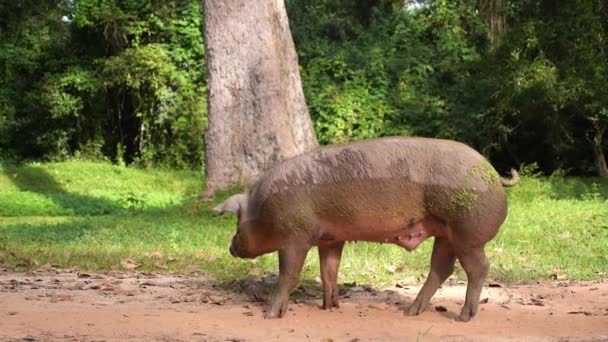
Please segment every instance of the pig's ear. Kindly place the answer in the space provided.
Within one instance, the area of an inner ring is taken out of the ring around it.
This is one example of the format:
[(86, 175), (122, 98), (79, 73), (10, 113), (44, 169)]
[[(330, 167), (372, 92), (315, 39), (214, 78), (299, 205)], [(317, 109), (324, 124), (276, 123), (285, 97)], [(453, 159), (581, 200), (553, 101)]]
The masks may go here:
[(226, 212), (230, 212), (236, 215), (240, 209), (246, 207), (247, 199), (247, 194), (238, 194), (230, 197), (222, 203), (211, 210), (217, 214), (222, 214)]

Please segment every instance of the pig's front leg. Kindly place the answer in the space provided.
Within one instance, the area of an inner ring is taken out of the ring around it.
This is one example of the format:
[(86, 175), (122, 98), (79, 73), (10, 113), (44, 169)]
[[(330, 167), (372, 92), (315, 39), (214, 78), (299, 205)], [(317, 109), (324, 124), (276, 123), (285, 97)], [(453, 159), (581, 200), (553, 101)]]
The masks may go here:
[(290, 294), (295, 288), (298, 282), (299, 276), (308, 251), (310, 249), (310, 245), (303, 244), (301, 241), (297, 243), (288, 244), (278, 251), (279, 259), (279, 273), (278, 288), (273, 298), (269, 307), (265, 313), (264, 318), (281, 318), (285, 314), (288, 304)]

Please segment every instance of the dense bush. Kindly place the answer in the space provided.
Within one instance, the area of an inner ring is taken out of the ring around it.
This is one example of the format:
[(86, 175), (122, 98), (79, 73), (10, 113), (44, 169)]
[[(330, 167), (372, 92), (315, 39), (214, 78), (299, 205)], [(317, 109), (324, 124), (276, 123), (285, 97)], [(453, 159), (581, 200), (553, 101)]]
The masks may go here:
[(472, 140), (466, 122), (472, 111), (478, 110), (479, 99), (469, 95), (470, 69), (481, 60), (485, 32), (481, 21), (475, 11), (475, 2), (456, 2), (438, 1), (409, 9), (397, 6), (398, 1), (378, 6), (368, 13), (368, 20), (343, 13), (343, 8), (333, 9), (330, 2), (317, 1), (314, 6), (302, 1), (291, 8), (306, 13), (299, 16), (293, 14), (292, 28), (300, 56), (305, 90), (320, 141), (327, 143), (383, 135), (417, 135)]
[(204, 60), (200, 1), (153, 2), (140, 0), (120, 1), (64, 1), (49, 1), (3, 2), (0, 8), (0, 74), (0, 146), (4, 153), (29, 158), (48, 158), (59, 159), (77, 155), (87, 158), (109, 158), (117, 162), (184, 167), (200, 167), (203, 153), (203, 134), (206, 122)]
[[(329, 143), (385, 135), (412, 135), (449, 138), (467, 142), (488, 156), (501, 169), (536, 162), (548, 174), (561, 168), (577, 174), (596, 173), (593, 149), (594, 119), (603, 128), (608, 124), (608, 105), (606, 91), (608, 56), (608, 7), (600, 2), (575, 1), (564, 4), (548, 1), (503, 1), (506, 5), (501, 13), (510, 24), (493, 46), (487, 38), (486, 26), (479, 13), (479, 1), (468, 0), (452, 1), (386, 1), (293, 0), (288, 2), (292, 21), (292, 30), (299, 52), (305, 91), (320, 142)], [(359, 11), (348, 5), (354, 3), (369, 10)]]

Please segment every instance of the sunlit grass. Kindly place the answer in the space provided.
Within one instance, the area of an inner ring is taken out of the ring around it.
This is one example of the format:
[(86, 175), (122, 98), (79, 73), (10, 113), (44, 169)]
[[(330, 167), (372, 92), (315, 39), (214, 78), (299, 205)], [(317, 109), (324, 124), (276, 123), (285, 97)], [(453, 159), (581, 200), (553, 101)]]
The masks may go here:
[[(228, 252), (230, 239), (235, 230), (235, 217), (213, 216), (209, 209), (228, 194), (219, 195), (213, 203), (199, 202), (197, 198), (202, 188), (202, 177), (199, 172), (133, 169), (92, 162), (66, 162), (17, 166), (3, 166), (0, 170), (0, 264), (12, 269), (23, 270), (50, 265), (64, 268), (77, 267), (84, 270), (102, 270), (131, 268), (185, 272), (197, 271), (221, 279), (229, 280), (278, 272), (276, 253), (253, 260), (233, 259)], [(608, 271), (608, 182), (602, 179), (524, 178), (516, 187), (509, 189), (509, 215), (499, 234), (486, 248), (492, 267), (489, 277), (501, 281), (527, 281), (535, 279), (603, 279)], [(424, 280), (428, 271), (432, 241), (428, 240), (411, 254), (393, 244), (351, 243), (345, 247), (339, 281), (389, 285), (407, 277)], [(309, 254), (304, 270), (303, 279), (311, 279), (319, 275), (317, 250), (313, 249)], [(457, 277), (463, 278), (463, 272), (457, 271)]]

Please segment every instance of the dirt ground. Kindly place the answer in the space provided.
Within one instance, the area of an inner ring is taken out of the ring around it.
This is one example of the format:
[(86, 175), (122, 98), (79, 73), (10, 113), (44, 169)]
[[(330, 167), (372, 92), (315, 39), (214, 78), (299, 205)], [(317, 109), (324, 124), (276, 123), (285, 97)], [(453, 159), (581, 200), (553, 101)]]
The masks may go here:
[(354, 284), (342, 284), (340, 309), (326, 311), (320, 310), (321, 292), (313, 286), (302, 287), (298, 290), (285, 318), (278, 320), (264, 320), (262, 316), (264, 295), (259, 291), (274, 280), (269, 278), (223, 285), (196, 275), (188, 276), (132, 272), (89, 273), (48, 270), (26, 273), (14, 273), (0, 270), (0, 341), (315, 341), (409, 341), (608, 341), (608, 282), (544, 282), (532, 285), (513, 285), (506, 287), (496, 284), (484, 287), (480, 315), (467, 324), (454, 321), (464, 300), (465, 284), (453, 284), (440, 289), (425, 313), (416, 317), (405, 316), (404, 311), (417, 293), (419, 286), (406, 284), (388, 289), (375, 289)]

